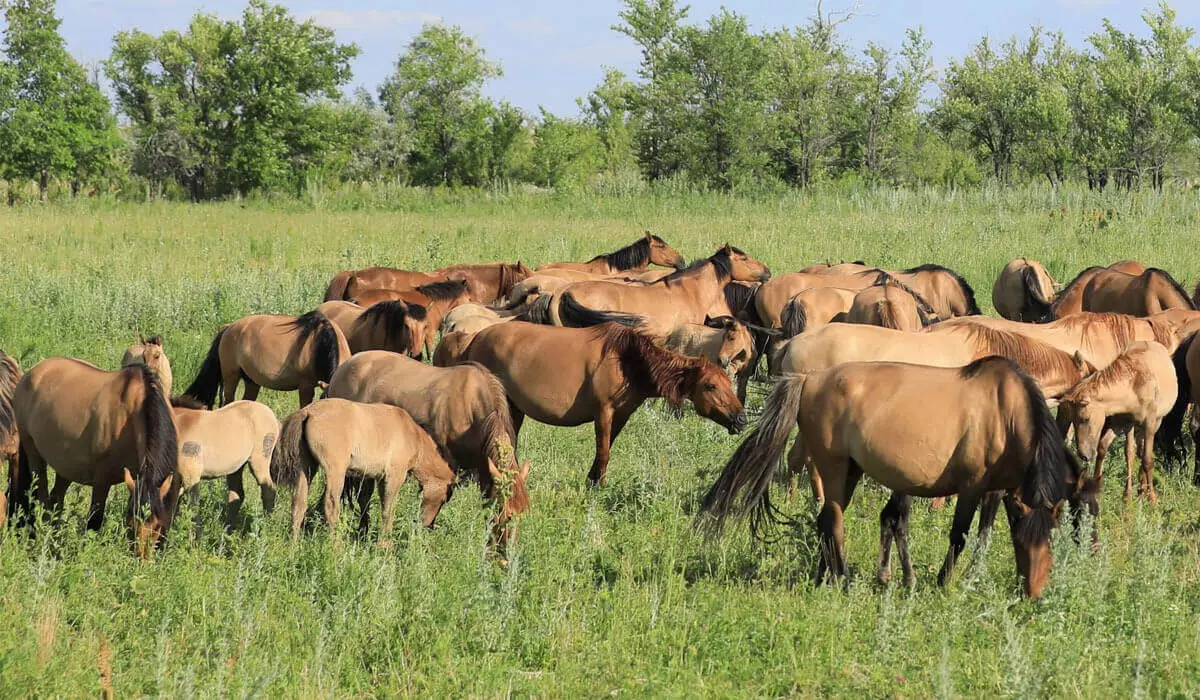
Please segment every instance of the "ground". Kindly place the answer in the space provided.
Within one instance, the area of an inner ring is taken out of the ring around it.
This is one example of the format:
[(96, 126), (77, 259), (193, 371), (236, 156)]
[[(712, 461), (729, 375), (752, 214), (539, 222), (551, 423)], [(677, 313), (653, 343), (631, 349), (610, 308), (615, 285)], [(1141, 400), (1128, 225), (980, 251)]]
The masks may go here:
[[(1200, 674), (1200, 565), (1197, 542), (1199, 492), (1185, 473), (1159, 473), (1161, 504), (1121, 503), (1119, 477), (1106, 484), (1097, 553), (1059, 536), (1051, 585), (1038, 603), (1020, 599), (1006, 525), (1000, 523), (989, 549), (944, 590), (934, 580), (947, 545), (950, 515), (916, 504), (910, 535), (919, 578), (914, 590), (878, 587), (872, 578), (884, 492), (867, 483), (848, 510), (849, 591), (812, 586), (815, 550), (807, 492), (789, 500), (781, 483), (776, 499), (803, 524), (763, 546), (736, 525), (721, 539), (707, 541), (691, 527), (696, 504), (739, 440), (691, 414), (680, 421), (652, 405), (639, 412), (615, 446), (606, 489), (584, 488), (593, 447), (591, 428), (563, 429), (527, 423), (519, 448), (534, 465), (529, 481), (533, 505), (507, 568), (486, 553), (486, 515), (476, 488), (460, 488), (431, 533), (417, 527), (416, 486), (405, 486), (393, 549), (320, 528), (295, 546), (287, 538), (286, 507), (265, 519), (251, 481), (243, 531), (225, 538), (217, 524), (224, 492), (210, 483), (200, 510), (208, 525), (199, 541), (189, 541), (185, 513), (164, 552), (150, 565), (132, 559), (121, 523), (125, 494), (113, 490), (106, 527), (98, 536), (81, 534), (86, 494), (75, 486), (64, 525), (34, 540), (6, 530), (0, 540), (0, 696), (87, 696), (111, 686), (118, 697), (149, 695), (387, 696), (814, 695), (1195, 695)], [(1133, 257), (1193, 283), (1200, 274), (1200, 204), (1193, 195), (1096, 195), (1031, 188), (974, 192), (857, 191), (742, 198), (682, 193), (621, 196), (399, 193), (377, 207), (369, 198), (301, 203), (117, 204), (98, 202), (0, 211), (4, 271), (0, 276), (0, 346), (28, 366), (50, 355), (77, 356), (112, 369), (138, 332), (163, 334), (179, 390), (191, 379), (219, 324), (253, 312), (303, 312), (315, 307), (332, 272), (379, 263), (421, 269), (455, 262), (582, 259), (623, 246), (649, 227), (691, 259), (730, 241), (782, 273), (816, 261), (861, 259), (890, 268), (937, 261), (965, 274), (988, 312), (993, 277), (1012, 256), (1037, 257), (1062, 282), (1086, 265)], [(296, 397), (267, 391), (263, 397), (283, 418)]]

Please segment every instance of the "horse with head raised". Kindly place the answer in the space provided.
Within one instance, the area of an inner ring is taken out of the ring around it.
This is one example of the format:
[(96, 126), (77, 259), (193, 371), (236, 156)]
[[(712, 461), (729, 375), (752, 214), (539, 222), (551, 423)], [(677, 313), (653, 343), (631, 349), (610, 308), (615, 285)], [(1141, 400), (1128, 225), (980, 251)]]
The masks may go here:
[(1051, 307), (1055, 300), (1055, 282), (1043, 265), (1038, 261), (1023, 257), (1010, 261), (1001, 271), (994, 284), (992, 292), (993, 305), (1000, 316), (1009, 320), (1029, 322), (1046, 321)]
[(586, 262), (560, 262), (543, 265), (535, 269), (539, 273), (548, 271), (563, 270), (579, 271), (596, 275), (612, 275), (630, 272), (637, 273), (644, 272), (650, 264), (680, 269), (686, 265), (683, 256), (660, 237), (646, 230), (643, 237), (631, 244), (611, 253), (599, 255)]

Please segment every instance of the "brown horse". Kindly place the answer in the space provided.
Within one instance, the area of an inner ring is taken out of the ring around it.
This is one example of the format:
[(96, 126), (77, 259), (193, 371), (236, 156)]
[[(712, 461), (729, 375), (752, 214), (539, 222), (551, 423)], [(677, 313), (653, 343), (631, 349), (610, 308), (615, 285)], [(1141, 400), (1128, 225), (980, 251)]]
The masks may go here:
[(222, 391), (222, 406), (234, 402), (239, 381), (246, 381), (245, 400), (255, 400), (261, 387), (282, 391), (298, 391), (301, 407), (310, 403), (320, 382), (328, 382), (336, 369), (351, 354), (345, 336), (323, 313), (313, 311), (298, 317), (283, 315), (252, 315), (223, 326), (215, 337), (195, 379), (184, 393), (210, 407), (215, 403), (218, 390)]
[[(109, 489), (122, 481), (131, 489), (126, 513), (137, 555), (148, 559), (151, 549), (165, 536), (175, 512), (179, 490), (177, 434), (170, 407), (155, 370), (139, 361), (111, 373), (74, 358), (49, 358), (32, 367), (15, 387), (13, 403), (20, 441), (20, 458), (10, 485), (10, 513), (27, 520), (33, 477), (39, 477), (38, 497), (52, 511), (60, 510), (70, 483), (90, 484), (93, 493), (86, 526), (95, 531), (102, 527)], [(46, 494), (47, 465), (57, 474), (52, 494)]]
[(1004, 267), (994, 283), (992, 294), (993, 305), (1000, 316), (1010, 320), (1028, 322), (1040, 322), (1046, 320), (1051, 307), (1055, 300), (1055, 282), (1043, 265), (1038, 261), (1023, 257), (1012, 260)]
[(458, 331), (464, 331), (472, 334), (488, 326), (511, 320), (518, 314), (511, 312), (499, 311), (490, 307), (470, 303), (458, 306), (450, 310), (443, 316), (440, 329), (443, 334)]
[[(1084, 502), (1095, 511), (1094, 495), (1085, 486), (1080, 466), (1064, 446), (1062, 435), (1036, 384), (1018, 367), (1004, 358), (987, 357), (960, 368), (938, 368), (896, 363), (849, 363), (828, 370), (780, 380), (768, 398), (758, 427), (744, 440), (702, 502), (702, 512), (713, 516), (718, 527), (729, 515), (751, 514), (755, 533), (776, 517), (769, 498), (772, 476), (794, 425), (800, 428), (794, 449), (809, 455), (827, 489), (827, 498), (816, 521), (822, 544), (818, 581), (827, 569), (835, 579), (849, 576), (844, 551), (843, 515), (863, 474), (901, 495), (931, 497), (959, 495), (950, 536), (950, 548), (938, 578), (940, 585), (950, 578), (980, 500), (989, 492), (1004, 491), (1018, 573), (1030, 598), (1041, 596), (1051, 568), (1050, 536), (1062, 501)], [(897, 538), (907, 581), (914, 579), (907, 555), (907, 515), (883, 511), (881, 545)], [(880, 552), (879, 579), (887, 580), (887, 560)], [(888, 507), (904, 500), (894, 497)]]
[(1146, 271), (1146, 267), (1137, 261), (1125, 260), (1114, 263), (1108, 267), (1092, 266), (1085, 268), (1070, 282), (1061, 290), (1051, 305), (1045, 320), (1055, 320), (1064, 318), (1084, 311), (1083, 306), (1083, 294), (1090, 281), (1099, 273), (1105, 270), (1111, 270), (1134, 275), (1139, 275)]
[[(781, 338), (786, 339), (824, 326), (836, 322), (845, 322), (858, 291), (835, 287), (812, 287), (797, 294), (786, 303), (780, 315), (779, 327), (782, 331)], [(769, 352), (773, 351), (773, 346), (768, 343)]]
[(1139, 275), (1133, 275), (1113, 270), (1102, 270), (1095, 274), (1083, 290), (1082, 309), (1086, 311), (1122, 313), (1134, 316), (1144, 317), (1169, 309), (1196, 309), (1184, 288), (1167, 273), (1159, 268), (1149, 268)]
[(420, 357), (422, 340), (425, 336), (427, 323), (423, 307), (409, 305), (402, 300), (377, 302), (366, 308), (352, 302), (342, 301), (323, 302), (316, 311), (323, 314), (344, 334), (350, 353), (356, 353), (368, 350), (384, 350), (406, 354), (413, 357)]
[(570, 262), (549, 263), (535, 269), (539, 272), (550, 270), (574, 270), (597, 275), (613, 275), (628, 272), (640, 273), (645, 271), (650, 264), (680, 269), (686, 265), (682, 255), (667, 244), (663, 239), (647, 230), (642, 238), (631, 244), (611, 253), (597, 256), (584, 263)]
[(855, 294), (850, 308), (846, 315), (846, 322), (851, 323), (873, 325), (905, 331), (917, 331), (934, 323), (937, 319), (936, 312), (917, 292), (898, 280), (889, 276), (881, 278), (879, 282)]
[(446, 314), (459, 307), (472, 302), (467, 280), (449, 280), (448, 281), (422, 285), (412, 290), (401, 292), (400, 297), (412, 307), (419, 305), (425, 310), (426, 316), (425, 331), (423, 343), (427, 357), (432, 355), (436, 343), (437, 333)]
[(519, 261), (515, 264), (497, 263), (460, 265), (449, 266), (427, 273), (381, 267), (368, 268), (350, 273), (340, 272), (335, 276), (326, 292), (326, 301), (341, 299), (346, 300), (360, 298), (369, 290), (384, 290), (403, 291), (410, 290), (422, 285), (449, 280), (463, 280), (467, 283), (471, 299), (477, 303), (492, 304), (504, 299), (515, 284), (531, 275), (532, 271)]
[[(1132, 344), (1109, 366), (1085, 379), (1063, 396), (1060, 402), (1058, 420), (1064, 434), (1069, 426), (1073, 426), (1078, 449), (1085, 462), (1094, 462), (1097, 481), (1102, 478), (1104, 461), (1111, 438), (1106, 441), (1101, 436), (1108, 431), (1124, 432), (1126, 438), (1126, 462), (1127, 470), (1124, 497), (1128, 500), (1132, 494), (1132, 479), (1136, 436), (1140, 441), (1142, 462), (1139, 481), (1139, 494), (1156, 504), (1157, 496), (1153, 483), (1153, 446), (1158, 428), (1178, 398), (1177, 379), (1171, 356), (1163, 346), (1155, 342), (1139, 341)], [(1176, 432), (1172, 438), (1177, 440), (1182, 433)]]
[(662, 397), (675, 406), (690, 399), (699, 414), (736, 433), (745, 426), (746, 416), (726, 374), (705, 358), (689, 358), (658, 347), (648, 335), (612, 323), (588, 329), (558, 328), (517, 322), (493, 326), (476, 334), (462, 359), (487, 367), (501, 380), (514, 410), (514, 425), (518, 432), (525, 415), (545, 424), (569, 426), (595, 423), (596, 452), (588, 478), (592, 485), (604, 485), (611, 447), (630, 417), (647, 398)]
[(512, 521), (529, 507), (523, 469), (517, 466), (516, 435), (504, 387), (483, 367), (473, 364), (444, 368), (430, 366), (402, 355), (380, 351), (369, 351), (355, 355), (335, 372), (326, 394), (329, 398), (340, 398), (367, 403), (384, 403), (403, 408), (450, 454), (456, 470), (473, 473), (486, 497), (497, 504), (497, 514), (493, 520), (492, 541), (502, 552), (507, 541), (516, 534)]
[(702, 357), (737, 376), (742, 373), (754, 353), (754, 341), (746, 325), (728, 316), (708, 320), (703, 324), (686, 324), (677, 328), (664, 340), (663, 345), (671, 351), (690, 357)]
[[(723, 288), (731, 281), (758, 281), (768, 279), (771, 272), (765, 265), (728, 244), (708, 257), (651, 285), (629, 285), (611, 282), (585, 282), (572, 284), (555, 297), (549, 309), (550, 319), (556, 326), (587, 327), (609, 322), (642, 326), (653, 335), (666, 335), (679, 325), (687, 323), (702, 323), (714, 307), (725, 308)], [(732, 315), (726, 310), (721, 315)]]
[(403, 409), (382, 403), (367, 404), (333, 398), (320, 401), (294, 412), (283, 422), (279, 446), (270, 462), (271, 478), (281, 485), (294, 488), (292, 515), (292, 538), (298, 540), (302, 522), (307, 509), (309, 487), (318, 469), (325, 471), (324, 513), (331, 529), (338, 522), (340, 504), (348, 474), (380, 481), (381, 524), (380, 533), (381, 542), (386, 542), (392, 528), (396, 496), (411, 471), (420, 485), (422, 497), (421, 518), (423, 526), (431, 528), (443, 505), (449, 500), (456, 475), (428, 433)]
[[(0, 350), (0, 460), (7, 468), (10, 478), (17, 466), (19, 451), (19, 435), (12, 401), (15, 388), (23, 375), (18, 360)], [(7, 497), (0, 491), (0, 527), (4, 524), (8, 514)]]

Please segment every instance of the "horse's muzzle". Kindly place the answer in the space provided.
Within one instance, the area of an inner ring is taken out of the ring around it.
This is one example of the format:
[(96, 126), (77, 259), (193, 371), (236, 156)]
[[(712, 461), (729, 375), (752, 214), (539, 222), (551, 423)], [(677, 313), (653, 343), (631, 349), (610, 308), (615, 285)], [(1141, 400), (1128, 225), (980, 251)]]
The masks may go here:
[(743, 410), (735, 416), (728, 429), (731, 435), (740, 433), (747, 427), (748, 421), (746, 414)]
[(762, 282), (768, 281), (771, 277), (771, 273), (769, 269), (764, 269), (759, 275), (759, 281)]

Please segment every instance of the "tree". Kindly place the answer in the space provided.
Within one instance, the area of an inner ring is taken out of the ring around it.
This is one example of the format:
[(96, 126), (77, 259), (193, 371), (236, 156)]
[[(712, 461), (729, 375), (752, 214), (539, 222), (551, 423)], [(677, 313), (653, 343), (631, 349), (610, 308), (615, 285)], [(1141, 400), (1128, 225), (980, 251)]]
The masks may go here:
[[(71, 179), (73, 191), (78, 191), (80, 181), (103, 174), (110, 165), (119, 140), (107, 100), (82, 68), (68, 53), (58, 30), (61, 21), (54, 14), (54, 0), (8, 0), (0, 3), (4, 11), (6, 26), (3, 37), (4, 60), (0, 67), (0, 142), (5, 146), (0, 152), (0, 169), (7, 180), (32, 180), (37, 181), (41, 198), (45, 200), (51, 178)], [(15, 193), (10, 183), (9, 200), (14, 201)]]
[(414, 178), (419, 184), (470, 185), (481, 184), (486, 174), (487, 138), (492, 107), (481, 95), (481, 89), (486, 80), (502, 75), (501, 66), (488, 60), (476, 42), (456, 26), (426, 25), (410, 43), (397, 60), (394, 73), (378, 88), (381, 104), (394, 121), (405, 123), (413, 139), (413, 150), (410, 157)]
[(862, 105), (860, 131), (856, 139), (861, 152), (861, 168), (873, 179), (897, 176), (898, 160), (903, 150), (912, 146), (919, 123), (917, 107), (921, 92), (932, 78), (932, 62), (929, 56), (930, 43), (924, 36), (923, 31), (909, 29), (900, 53), (902, 61), (893, 69), (893, 58), (887, 50), (871, 42), (863, 53), (867, 58), (859, 100)]
[(604, 149), (604, 169), (613, 175), (635, 166), (632, 126), (633, 115), (632, 111), (636, 89), (626, 78), (622, 72), (606, 66), (603, 82), (587, 95), (585, 99), (577, 100), (585, 122), (595, 129)]
[(519, 109), (504, 100), (492, 111), (489, 127), (490, 131), (488, 139), (490, 145), (489, 164), (489, 177), (493, 183), (508, 183), (519, 178), (530, 156), (531, 140), (526, 115)]
[(537, 185), (551, 187), (579, 184), (598, 169), (602, 161), (602, 148), (596, 130), (579, 121), (557, 117), (543, 108), (534, 133), (534, 142), (531, 158), (532, 177)]

